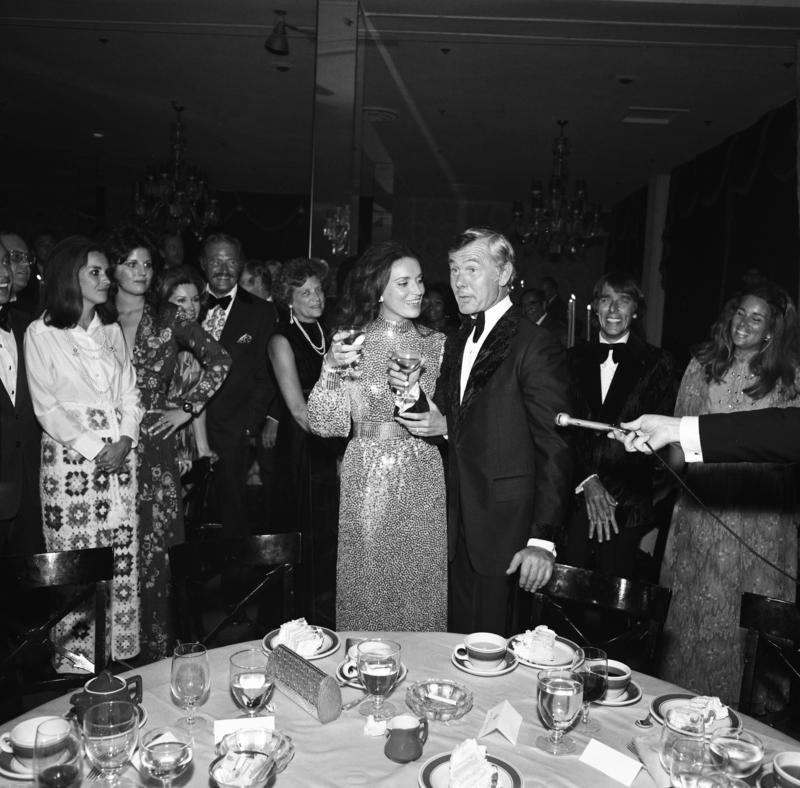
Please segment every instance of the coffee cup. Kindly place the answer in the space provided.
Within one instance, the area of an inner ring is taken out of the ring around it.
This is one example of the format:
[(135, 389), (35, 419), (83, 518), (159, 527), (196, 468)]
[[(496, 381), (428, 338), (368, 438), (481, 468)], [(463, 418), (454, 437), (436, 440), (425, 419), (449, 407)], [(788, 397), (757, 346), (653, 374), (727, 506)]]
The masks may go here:
[(140, 703), (142, 698), (142, 681), (141, 676), (130, 676), (126, 680), (112, 675), (110, 671), (106, 670), (86, 683), (82, 692), (72, 696), (70, 701), (75, 707), (79, 722), (82, 723), (84, 715), (87, 709), (99, 703), (110, 701), (118, 701)]
[[(6, 732), (0, 735), (0, 750), (13, 755), (24, 769), (32, 769), (37, 728), (42, 723), (48, 720), (59, 718), (52, 716), (39, 716), (24, 721), (16, 725), (10, 732)], [(61, 743), (54, 743), (54, 752), (60, 748)]]
[(354, 679), (358, 677), (357, 655), (358, 649), (358, 641), (348, 648), (346, 660), (342, 666), (341, 671), (344, 676), (349, 679)]
[(775, 755), (773, 762), (773, 772), (775, 784), (781, 788), (800, 788), (800, 752), (783, 752)]
[(504, 664), (507, 651), (507, 639), (493, 633), (479, 632), (465, 636), (463, 642), (455, 647), (455, 654), (457, 658), (470, 661), (474, 669), (481, 672), (491, 672), (496, 670)]
[(406, 713), (394, 716), (387, 724), (387, 740), (384, 750), (386, 757), (398, 763), (405, 764), (419, 759), (423, 751), (423, 746), (428, 736), (428, 720), (418, 718), (411, 714)]
[(604, 700), (612, 700), (620, 698), (627, 690), (631, 680), (631, 669), (623, 663), (618, 661), (608, 659), (608, 674), (607, 689)]

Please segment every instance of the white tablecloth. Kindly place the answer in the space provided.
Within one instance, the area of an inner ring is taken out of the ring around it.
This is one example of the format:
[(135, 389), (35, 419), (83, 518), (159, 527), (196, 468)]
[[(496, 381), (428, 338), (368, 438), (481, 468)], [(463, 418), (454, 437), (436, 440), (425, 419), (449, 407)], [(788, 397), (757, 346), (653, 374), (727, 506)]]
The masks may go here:
[[(387, 759), (383, 752), (385, 738), (367, 737), (363, 732), (365, 720), (355, 707), (327, 726), (321, 724), (276, 690), (272, 699), (277, 704), (276, 727), (290, 735), (297, 751), (291, 764), (270, 784), (284, 787), (355, 788), (359, 786), (416, 787), (419, 769), (429, 758), (452, 750), (461, 740), (476, 736), (489, 709), (507, 698), (524, 719), (516, 747), (496, 733), (481, 740), (490, 753), (511, 763), (523, 776), (526, 788), (612, 788), (621, 784), (577, 760), (590, 738), (584, 735), (572, 733), (579, 746), (576, 755), (555, 757), (536, 749), (533, 742), (544, 729), (537, 712), (534, 688), (535, 670), (521, 665), (509, 674), (493, 678), (469, 675), (451, 664), (452, 649), (460, 637), (447, 633), (368, 633), (390, 638), (402, 644), (402, 661), (408, 668), (408, 678), (394, 692), (389, 700), (405, 711), (405, 688), (411, 682), (430, 677), (456, 679), (470, 688), (474, 695), (474, 707), (463, 719), (451, 723), (432, 722), (421, 760), (401, 766)], [(646, 716), (652, 697), (666, 692), (679, 691), (678, 687), (645, 675), (634, 673), (634, 679), (643, 687), (644, 697), (633, 706), (615, 708), (592, 705), (591, 714), (604, 728), (593, 737), (625, 754), (628, 741), (644, 732), (633, 721)], [(169, 659), (134, 671), (142, 676), (144, 688), (143, 704), (149, 715), (143, 730), (173, 723), (183, 713), (171, 698)], [(257, 642), (209, 650), (212, 681), (209, 697), (199, 711), (213, 718), (232, 718), (241, 713), (229, 692), (229, 656)], [(208, 766), (213, 757), (213, 733), (197, 733), (194, 765), (174, 784), (176, 788), (209, 788)], [(744, 726), (762, 738), (770, 752), (800, 749), (799, 743), (746, 716)], [(332, 675), (344, 655), (344, 642), (347, 635), (363, 636), (367, 633), (341, 633), (342, 643), (337, 653), (313, 663)], [(25, 715), (19, 719), (45, 714), (62, 714), (69, 709), (68, 694)], [(634, 788), (652, 788), (652, 781), (643, 769), (633, 784)], [(343, 703), (357, 697), (359, 692), (350, 688), (342, 689)], [(3, 731), (11, 729), (17, 720), (2, 726)]]

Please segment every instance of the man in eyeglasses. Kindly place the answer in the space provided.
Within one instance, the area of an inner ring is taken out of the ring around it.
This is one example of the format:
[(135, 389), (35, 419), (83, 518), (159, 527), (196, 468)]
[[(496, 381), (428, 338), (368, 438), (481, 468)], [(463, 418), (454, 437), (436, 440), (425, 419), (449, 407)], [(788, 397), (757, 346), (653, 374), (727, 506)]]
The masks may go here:
[(547, 301), (543, 290), (531, 288), (523, 292), (520, 301), (520, 306), (525, 317), (531, 322), (544, 328), (559, 339), (565, 348), (567, 345), (567, 328), (565, 324), (561, 323), (546, 311)]
[(22, 298), (21, 294), (27, 287), (31, 276), (31, 272), (35, 257), (29, 250), (27, 244), (18, 234), (2, 231), (0, 235), (0, 241), (7, 251), (12, 273), (12, 278), (10, 302), (27, 313), (31, 315), (36, 305), (30, 299)]

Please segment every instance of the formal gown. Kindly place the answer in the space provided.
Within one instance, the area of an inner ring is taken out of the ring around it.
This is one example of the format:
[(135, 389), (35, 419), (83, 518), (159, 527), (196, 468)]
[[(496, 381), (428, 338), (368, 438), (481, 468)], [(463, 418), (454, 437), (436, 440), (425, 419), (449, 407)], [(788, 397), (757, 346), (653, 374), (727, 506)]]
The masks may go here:
[[(660, 581), (674, 592), (665, 630), (661, 677), (701, 694), (718, 696), (725, 704), (738, 703), (743, 668), (746, 633), (738, 627), (741, 594), (744, 590), (794, 602), (795, 584), (766, 565), (746, 550), (683, 491), (675, 506)], [(688, 463), (686, 482), (702, 501), (755, 550), (792, 575), (796, 575), (798, 513), (794, 494), (794, 466), (763, 463)], [(799, 407), (800, 397), (789, 401), (778, 388), (757, 401), (742, 392), (757, 380), (749, 371), (748, 359), (734, 362), (721, 383), (708, 383), (701, 365), (693, 358), (683, 378), (674, 415), (691, 416), (778, 407)], [(763, 685), (755, 701), (762, 704), (769, 698), (777, 704), (789, 684), (772, 676), (768, 695)]]
[(387, 360), (394, 349), (415, 349), (428, 359), (419, 381), (423, 393), (432, 398), (441, 363), (444, 335), (424, 328), (417, 329), (409, 320), (394, 324), (379, 318), (367, 326), (362, 360), (355, 378), (324, 369), (309, 398), (309, 421), (312, 431), (321, 436), (347, 436), (353, 430), (342, 464), (336, 602), (337, 628), (350, 630), (445, 631), (447, 623), (447, 545), (445, 487), (441, 458), (436, 447), (414, 437), (393, 419), (394, 399), (387, 382)]
[(141, 631), (142, 656), (149, 662), (171, 655), (175, 645), (175, 629), (173, 620), (171, 579), (168, 561), (168, 550), (171, 545), (185, 541), (176, 434), (164, 439), (162, 434), (150, 435), (148, 429), (154, 426), (161, 415), (149, 411), (167, 408), (167, 397), (180, 350), (191, 351), (204, 367), (204, 373), (194, 387), (183, 398), (197, 407), (204, 405), (223, 383), (231, 364), (229, 354), (197, 323), (187, 318), (181, 310), (169, 303), (156, 306), (146, 303), (137, 331), (132, 356), (143, 405), (147, 411), (138, 447), (139, 469), (138, 497), (140, 514), (139, 536), (140, 546), (139, 566), (142, 610)]

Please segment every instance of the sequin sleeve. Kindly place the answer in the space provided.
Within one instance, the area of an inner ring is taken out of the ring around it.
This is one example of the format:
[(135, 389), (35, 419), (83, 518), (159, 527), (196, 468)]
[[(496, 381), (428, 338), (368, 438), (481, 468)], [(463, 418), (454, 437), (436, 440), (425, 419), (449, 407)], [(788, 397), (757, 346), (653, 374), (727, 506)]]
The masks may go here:
[(349, 386), (335, 370), (328, 371), (324, 365), (320, 377), (309, 395), (308, 404), (308, 419), (311, 432), (322, 437), (346, 437), (350, 434), (351, 410), (350, 405)]
[(190, 351), (198, 360), (203, 368), (203, 373), (196, 385), (181, 398), (185, 401), (194, 404), (205, 404), (220, 388), (228, 375), (232, 361), (227, 351), (196, 322), (187, 318), (183, 312), (179, 311), (176, 316), (174, 324), (174, 333), (177, 344), (181, 349)]

